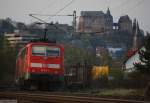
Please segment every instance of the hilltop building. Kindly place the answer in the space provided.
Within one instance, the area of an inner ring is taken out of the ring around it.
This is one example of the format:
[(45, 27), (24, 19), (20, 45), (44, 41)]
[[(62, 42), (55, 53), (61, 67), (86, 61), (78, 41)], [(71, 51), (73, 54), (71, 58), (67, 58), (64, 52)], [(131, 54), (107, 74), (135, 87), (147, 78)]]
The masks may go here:
[(130, 33), (131, 35), (132, 31), (132, 21), (129, 17), (128, 15), (124, 15), (126, 16), (121, 16), (118, 22), (118, 27), (119, 31), (126, 32)]
[(128, 15), (122, 16), (120, 17), (118, 22), (116, 23), (113, 22), (113, 17), (110, 12), (109, 7), (106, 13), (105, 13), (102, 11), (81, 11), (81, 16), (79, 18), (78, 28), (77, 31), (81, 33), (83, 32), (86, 33), (95, 33), (99, 34), (104, 33), (112, 33), (112, 31), (116, 31), (115, 30), (123, 32), (127, 32), (131, 34), (132, 32), (132, 21), (129, 17)]
[(115, 50), (115, 52), (110, 52), (109, 52), (112, 57), (115, 58), (121, 57), (125, 51), (127, 51), (132, 48), (132, 50), (136, 50), (142, 46), (143, 44), (144, 38), (144, 34), (140, 29), (138, 24), (137, 21), (133, 21), (133, 24), (132, 21), (128, 15), (121, 16), (118, 21), (119, 22), (114, 22), (113, 19), (113, 17), (110, 12), (109, 7), (106, 13), (105, 13), (102, 11), (81, 11), (81, 15), (79, 18), (78, 26), (77, 31), (81, 34), (87, 33), (91, 34), (92, 37), (91, 40), (94, 46), (95, 52), (96, 50), (96, 55), (98, 55), (98, 57), (103, 50), (95, 47), (103, 47), (108, 49), (108, 52), (110, 49), (108, 48), (113, 48), (113, 51)]
[(103, 33), (108, 31), (112, 31), (113, 27), (113, 18), (111, 14), (110, 15), (110, 11), (108, 8), (107, 13), (105, 13), (102, 11), (81, 11), (81, 15), (79, 19), (78, 30), (78, 32), (85, 32), (89, 33), (93, 32), (98, 33)]

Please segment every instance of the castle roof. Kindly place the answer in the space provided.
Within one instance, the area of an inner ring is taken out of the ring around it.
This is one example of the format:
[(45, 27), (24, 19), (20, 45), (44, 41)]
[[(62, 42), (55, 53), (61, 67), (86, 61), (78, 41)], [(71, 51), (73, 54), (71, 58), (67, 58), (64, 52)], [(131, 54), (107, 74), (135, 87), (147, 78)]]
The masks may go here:
[(122, 22), (131, 21), (128, 15), (124, 15), (126, 16), (121, 16), (119, 20), (119, 22)]
[(111, 15), (110, 12), (109, 7), (107, 10), (107, 14), (110, 15)]
[(81, 11), (81, 16), (104, 16), (105, 15), (103, 11)]

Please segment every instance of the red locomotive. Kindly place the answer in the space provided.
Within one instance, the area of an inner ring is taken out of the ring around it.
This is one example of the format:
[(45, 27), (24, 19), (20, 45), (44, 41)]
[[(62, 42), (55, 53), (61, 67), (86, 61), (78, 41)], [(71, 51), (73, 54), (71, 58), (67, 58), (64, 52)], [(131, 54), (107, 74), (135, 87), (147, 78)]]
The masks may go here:
[[(25, 47), (21, 49), (18, 55), (16, 62), (16, 83), (19, 84), (20, 87), (25, 87), (25, 88), (37, 85), (38, 86), (42, 84), (49, 86), (57, 86), (62, 84), (64, 79), (64, 47), (61, 45), (55, 43), (39, 42), (32, 42), (28, 44)], [(54, 84), (56, 85), (53, 85)]]

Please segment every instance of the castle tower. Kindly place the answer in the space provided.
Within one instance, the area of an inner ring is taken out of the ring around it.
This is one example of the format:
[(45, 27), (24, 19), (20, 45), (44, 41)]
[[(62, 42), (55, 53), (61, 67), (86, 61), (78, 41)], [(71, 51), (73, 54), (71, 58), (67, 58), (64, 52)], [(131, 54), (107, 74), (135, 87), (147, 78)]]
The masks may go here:
[(118, 25), (119, 27), (119, 31), (131, 33), (129, 34), (132, 34), (132, 21), (129, 17), (128, 15), (124, 15), (126, 16), (121, 16), (119, 19)]
[(106, 14), (106, 31), (112, 31), (113, 27), (113, 18), (110, 12), (109, 8), (108, 7)]
[(138, 48), (137, 41), (138, 30), (137, 25), (136, 19), (135, 18), (133, 28), (134, 32), (133, 30), (134, 35), (133, 33), (134, 36), (133, 37), (133, 45), (132, 49), (135, 50)]
[(132, 49), (138, 49), (143, 45), (144, 35), (142, 35), (142, 34), (139, 27), (138, 21), (135, 19), (134, 18), (133, 29), (133, 45)]
[(109, 7), (107, 10), (107, 15), (111, 15), (110, 12)]

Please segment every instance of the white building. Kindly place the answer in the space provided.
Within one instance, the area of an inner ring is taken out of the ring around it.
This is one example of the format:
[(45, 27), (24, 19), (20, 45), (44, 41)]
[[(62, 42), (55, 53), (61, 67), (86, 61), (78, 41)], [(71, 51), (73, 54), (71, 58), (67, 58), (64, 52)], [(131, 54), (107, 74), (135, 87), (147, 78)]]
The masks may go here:
[(25, 33), (12, 33), (10, 34), (4, 34), (5, 38), (6, 37), (10, 44), (10, 46), (15, 47), (17, 44), (18, 47), (22, 47), (28, 43), (29, 42), (36, 39), (39, 39), (39, 36), (31, 34)]
[[(134, 62), (135, 63), (140, 63), (141, 62), (139, 58), (139, 53), (138, 52), (140, 51), (137, 51), (134, 55), (129, 58), (125, 63), (125, 72), (131, 72), (135, 70)], [(144, 47), (143, 47), (139, 50), (143, 49), (144, 51)]]

